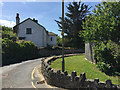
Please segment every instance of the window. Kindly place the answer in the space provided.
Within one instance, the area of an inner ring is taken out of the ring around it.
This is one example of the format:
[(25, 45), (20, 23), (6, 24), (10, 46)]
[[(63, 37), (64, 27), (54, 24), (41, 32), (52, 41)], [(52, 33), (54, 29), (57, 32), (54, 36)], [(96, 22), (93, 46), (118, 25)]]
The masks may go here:
[(26, 34), (32, 34), (32, 29), (30, 28), (26, 28)]
[(51, 42), (53, 38), (51, 36)]

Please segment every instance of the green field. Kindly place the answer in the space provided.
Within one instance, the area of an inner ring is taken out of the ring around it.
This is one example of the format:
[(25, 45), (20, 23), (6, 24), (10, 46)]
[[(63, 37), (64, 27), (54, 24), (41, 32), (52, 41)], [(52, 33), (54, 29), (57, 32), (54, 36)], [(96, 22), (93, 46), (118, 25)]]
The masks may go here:
[[(78, 76), (81, 74), (79, 73), (85, 72), (86, 73), (86, 77), (89, 79), (92, 79), (99, 78), (100, 81), (104, 81), (104, 82), (109, 79), (112, 80), (113, 85), (114, 84), (120, 85), (118, 83), (118, 77), (117, 76), (115, 77), (106, 75), (106, 74), (102, 72), (97, 69), (95, 64), (90, 63), (89, 61), (85, 60), (85, 54), (80, 54), (82, 55), (75, 56), (65, 57), (65, 71), (69, 71), (68, 72), (70, 75), (72, 71), (76, 71)], [(61, 64), (62, 58), (60, 58), (58, 59), (53, 62), (52, 61), (51, 67), (55, 69), (55, 70), (59, 70), (57, 69), (61, 70), (62, 65)]]

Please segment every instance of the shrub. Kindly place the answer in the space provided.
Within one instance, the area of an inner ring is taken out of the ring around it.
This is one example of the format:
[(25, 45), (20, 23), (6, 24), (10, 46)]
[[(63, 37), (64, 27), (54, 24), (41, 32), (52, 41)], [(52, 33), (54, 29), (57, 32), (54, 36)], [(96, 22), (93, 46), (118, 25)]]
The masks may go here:
[(14, 41), (18, 40), (18, 37), (16, 33), (13, 33), (13, 32), (12, 28), (7, 27), (5, 26), (1, 26), (2, 28), (2, 39), (7, 38)]
[(98, 70), (102, 70), (101, 71), (106, 73), (107, 74), (111, 74), (113, 72), (112, 69), (111, 65), (109, 64), (107, 64), (103, 62), (98, 61), (100, 62), (97, 62), (97, 63), (96, 67), (100, 69)]
[[(64, 46), (67, 47), (71, 47), (71, 43), (72, 44), (69, 39), (65, 36), (64, 37)], [(61, 39), (58, 35), (57, 38), (57, 44), (58, 46), (62, 46), (62, 37)]]
[(111, 41), (109, 41), (106, 43), (101, 42), (103, 43), (96, 43), (94, 49), (94, 59), (96, 60), (97, 64), (97, 66), (99, 69), (107, 74), (111, 75), (115, 73), (116, 72), (120, 72), (119, 69), (120, 71), (120, 45), (117, 44)]
[(25, 41), (17, 42), (7, 39), (9, 38), (6, 38), (2, 39), (2, 65), (7, 65), (8, 64), (20, 62), (24, 60), (36, 58), (38, 57), (38, 51), (37, 46), (35, 46), (33, 42), (29, 41)]
[(59, 37), (61, 36), (57, 36), (57, 44), (58, 46), (62, 46), (62, 38)]

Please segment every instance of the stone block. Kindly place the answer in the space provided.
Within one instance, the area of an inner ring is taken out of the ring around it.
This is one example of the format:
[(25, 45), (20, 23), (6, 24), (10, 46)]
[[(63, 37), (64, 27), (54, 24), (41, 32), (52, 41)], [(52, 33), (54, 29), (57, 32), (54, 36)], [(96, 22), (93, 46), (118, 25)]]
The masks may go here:
[(80, 79), (81, 81), (85, 81), (86, 77), (86, 76), (85, 72), (84, 72), (80, 74)]
[(50, 71), (53, 72), (54, 72), (54, 71), (53, 67)]
[(76, 75), (77, 77), (77, 73), (78, 72), (75, 71), (71, 72), (71, 76), (74, 78)]
[(42, 61), (41, 64), (44, 64), (44, 61)]
[(47, 68), (49, 66), (47, 65), (44, 67)]
[(100, 79), (96, 78), (95, 77), (94, 82), (92, 86), (96, 89), (99, 87), (99, 83), (98, 85), (99, 80)]
[(79, 76), (76, 76), (75, 79), (75, 81), (79, 81)]
[(59, 70), (57, 70), (57, 74), (60, 74), (62, 72)]
[(64, 75), (67, 76), (68, 74), (68, 72), (66, 71), (64, 71)]
[(98, 83), (99, 81), (98, 77), (97, 79), (96, 77), (94, 80), (95, 83)]
[(111, 80), (106, 80), (106, 86), (107, 88), (111, 88), (112, 87), (112, 83)]
[(48, 66), (47, 69), (47, 71), (51, 70), (52, 68)]
[(77, 76), (77, 75), (76, 71), (72, 71), (74, 72), (71, 72), (71, 81), (74, 81), (76, 76)]

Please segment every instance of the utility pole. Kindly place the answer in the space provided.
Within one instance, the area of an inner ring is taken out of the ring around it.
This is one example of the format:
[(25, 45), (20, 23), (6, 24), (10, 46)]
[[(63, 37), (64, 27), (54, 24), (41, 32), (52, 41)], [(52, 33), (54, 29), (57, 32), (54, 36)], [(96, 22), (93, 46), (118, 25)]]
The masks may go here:
[(62, 72), (66, 71), (65, 70), (65, 66), (64, 57), (64, 0), (62, 0), (62, 30), (61, 34), (62, 36)]

